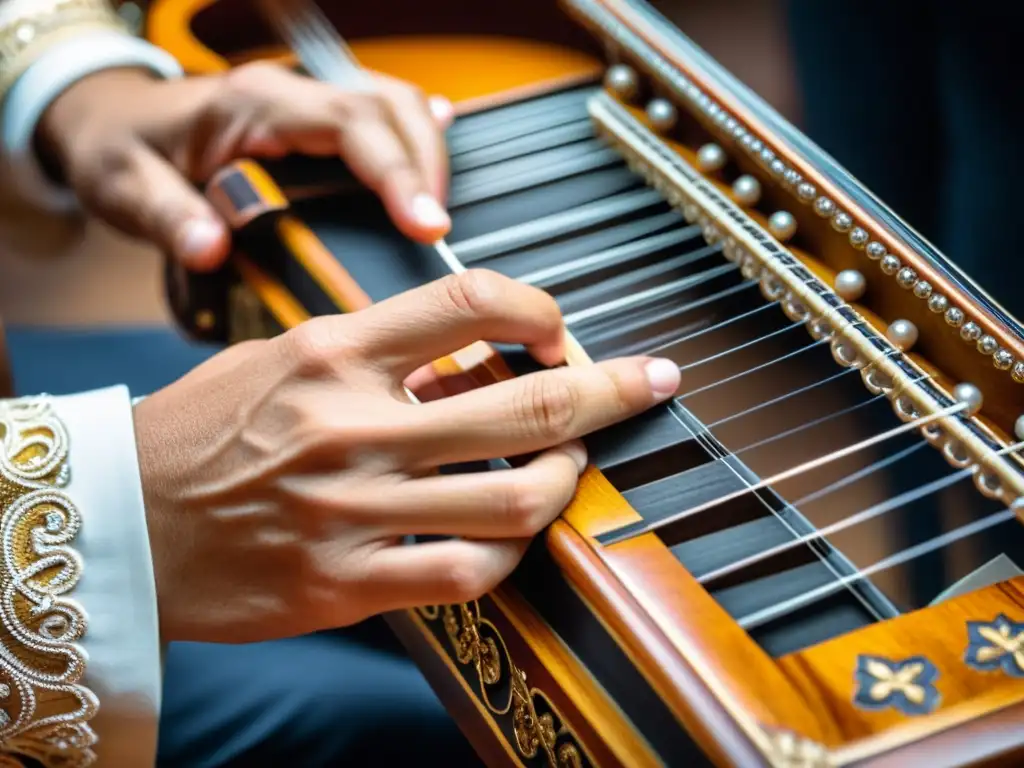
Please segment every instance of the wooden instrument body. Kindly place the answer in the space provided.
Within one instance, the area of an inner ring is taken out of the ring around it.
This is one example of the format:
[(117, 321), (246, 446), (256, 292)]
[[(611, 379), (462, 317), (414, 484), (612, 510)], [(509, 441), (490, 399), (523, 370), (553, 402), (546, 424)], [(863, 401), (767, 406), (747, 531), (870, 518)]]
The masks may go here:
[[(488, 765), (721, 765), (827, 766), (1017, 765), (1024, 755), (1024, 664), (1014, 667), (1012, 648), (1024, 648), (1024, 579), (1013, 579), (855, 630), (791, 653), (772, 656), (746, 633), (653, 532), (610, 543), (607, 534), (641, 521), (640, 515), (600, 470), (590, 467), (571, 506), (536, 545), (521, 570), (495, 593), (469, 605), (431, 606), (389, 617), (394, 628)], [(214, 283), (192, 282), (175, 296), (179, 319), (200, 336), (262, 337), (323, 312), (350, 311), (445, 273), (440, 261), (391, 233), (372, 200), (347, 197), (344, 206), (303, 205), (310, 186), (279, 181), (287, 175), (245, 161), (225, 170), (210, 187), (210, 198), (237, 224), (239, 252), (233, 270)], [(1024, 359), (1024, 346), (1018, 330), (909, 242), (881, 225), (874, 214), (798, 154), (778, 132), (693, 60), (679, 56), (661, 31), (627, 2), (582, 0), (565, 5), (624, 61), (648, 75), (659, 74), (652, 56), (660, 56), (736, 122), (727, 124), (659, 86), (693, 125), (692, 139), (666, 143), (691, 164), (699, 143), (711, 135), (726, 145), (726, 129), (738, 123), (836, 205), (952, 306), (965, 308), (982, 333), (1013, 357), (1009, 367), (986, 362), (944, 319), (893, 277), (854, 308), (880, 332), (896, 317), (911, 317), (921, 330), (920, 353), (909, 356), (948, 391), (952, 382), (971, 379), (986, 392), (986, 406), (979, 422), (1005, 446), (1023, 397), (1015, 363)], [(794, 211), (807, 238), (790, 250), (810, 273), (829, 282), (839, 270), (864, 262), (866, 256), (809, 205), (799, 205), (799, 188), (774, 177), (771, 162), (740, 156), (744, 170), (762, 179), (767, 196)], [(870, 671), (879, 664), (920, 664), (915, 711), (892, 703), (899, 686), (871, 702)], [(1003, 652), (1010, 660), (985, 672), (969, 662), (973, 631), (1005, 617), (1013, 628)], [(437, 363), (441, 372), (470, 372), (479, 383), (510, 374), (514, 360), (457, 357)], [(323, 236), (324, 207), (343, 211), (331, 225), (338, 238)], [(524, 96), (518, 82), (515, 94), (496, 94), (489, 105)], [(601, 18), (617, 21), (618, 38), (600, 25)], [(646, 120), (635, 104), (622, 104), (639, 122)], [(586, 71), (569, 68), (561, 74), (572, 80)], [(709, 178), (726, 195), (725, 182)], [(537, 89), (563, 87), (549, 81)]]

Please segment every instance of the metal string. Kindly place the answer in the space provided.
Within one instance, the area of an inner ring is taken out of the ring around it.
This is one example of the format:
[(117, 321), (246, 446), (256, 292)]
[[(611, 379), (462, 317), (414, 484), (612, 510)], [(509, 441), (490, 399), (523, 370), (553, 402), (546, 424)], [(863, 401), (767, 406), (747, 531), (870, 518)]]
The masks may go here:
[(675, 398), (680, 403), (689, 398), (711, 389), (731, 382), (779, 363), (793, 358), (799, 355), (828, 343), (827, 339), (819, 339), (790, 352), (769, 361), (690, 391)]
[[(697, 506), (645, 525), (638, 529), (631, 529), (628, 534), (630, 538), (651, 532), (704, 512), (728, 502), (813, 470), (849, 455), (897, 436), (919, 428), (935, 421), (961, 412), (969, 406), (966, 402), (960, 402), (931, 414), (910, 421), (861, 441), (803, 463), (743, 488), (708, 501)], [(608, 543), (614, 543), (614, 538)]]
[(787, 393), (720, 419), (706, 426), (710, 430), (725, 424), (781, 403), (793, 397), (803, 394), (830, 383), (855, 372), (856, 368), (844, 368), (838, 372), (821, 380), (799, 388)]
[(567, 328), (571, 328), (584, 322), (632, 310), (665, 297), (707, 283), (739, 268), (734, 264), (727, 262), (722, 265), (632, 294), (627, 295), (565, 316), (563, 320)]
[[(885, 395), (880, 393), (858, 403), (831, 414), (827, 414), (775, 435), (757, 441), (735, 451), (734, 455), (739, 456), (776, 441), (815, 427), (834, 419), (848, 414), (873, 403), (884, 399)], [(914, 383), (923, 379), (919, 378)]]
[[(822, 539), (834, 533), (842, 531), (943, 489), (971, 476), (976, 469), (965, 468), (942, 477), (880, 503), (828, 526), (745, 558), (706, 574), (697, 580), (701, 583), (708, 583), (811, 542)], [(890, 464), (927, 444), (923, 441), (884, 461)], [(995, 452), (994, 456), (1001, 456), (1016, 452), (1024, 448), (1024, 440)], [(818, 492), (791, 504), (790, 507), (799, 507), (825, 494)]]
[(813, 604), (840, 591), (850, 584), (867, 578), (876, 573), (889, 569), (948, 546), (958, 541), (985, 530), (1014, 519), (1021, 505), (1019, 501), (1008, 509), (993, 513), (883, 559), (868, 567), (853, 574), (849, 574), (822, 586), (742, 617), (736, 621), (742, 628), (749, 630), (765, 624)]
[[(708, 333), (722, 329), (732, 324), (749, 318), (765, 310), (778, 305), (779, 300), (762, 304), (751, 310), (740, 313), (710, 326), (693, 332), (686, 333), (682, 336), (674, 338), (657, 346), (645, 350), (645, 355), (653, 355), (666, 349), (679, 345)], [(757, 281), (749, 281), (722, 291), (709, 298), (715, 299), (728, 297), (742, 289), (758, 285)], [(655, 322), (660, 322), (667, 318), (659, 317)]]

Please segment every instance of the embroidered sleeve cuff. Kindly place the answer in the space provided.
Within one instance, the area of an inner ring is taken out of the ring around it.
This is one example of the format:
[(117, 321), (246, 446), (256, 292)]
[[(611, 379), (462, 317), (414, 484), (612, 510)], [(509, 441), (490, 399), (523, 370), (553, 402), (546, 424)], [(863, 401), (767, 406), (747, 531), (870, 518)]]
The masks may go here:
[(27, 201), (44, 208), (56, 211), (72, 210), (77, 204), (71, 191), (53, 182), (42, 169), (34, 150), (34, 137), (37, 124), (50, 104), (71, 85), (92, 74), (106, 69), (136, 67), (147, 69), (157, 76), (169, 79), (182, 76), (183, 72), (177, 60), (159, 48), (122, 32), (103, 28), (83, 30), (74, 36), (50, 47), (23, 72), (13, 84), (0, 105), (0, 151), (5, 155), (17, 189)]
[(128, 389), (117, 387), (55, 400), (54, 409), (67, 426), (70, 446), (68, 491), (82, 518), (77, 547), (85, 567), (75, 596), (85, 610), (88, 624), (82, 643), (89, 659), (84, 682), (99, 698), (100, 708), (93, 721), (103, 765), (150, 765), (155, 760), (161, 689), (161, 658), (155, 585), (135, 441), (133, 414)]

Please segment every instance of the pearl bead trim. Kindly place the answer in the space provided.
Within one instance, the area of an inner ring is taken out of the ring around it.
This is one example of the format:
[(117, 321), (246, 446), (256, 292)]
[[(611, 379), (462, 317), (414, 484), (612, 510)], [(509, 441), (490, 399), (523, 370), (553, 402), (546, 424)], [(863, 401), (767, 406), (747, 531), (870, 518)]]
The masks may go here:
[[(877, 261), (885, 274), (897, 276), (899, 284), (912, 292), (915, 297), (928, 301), (929, 309), (937, 314), (944, 313), (945, 321), (953, 328), (960, 328), (968, 319), (966, 311), (953, 305), (948, 297), (935, 293), (932, 286), (907, 267), (880, 242), (871, 239), (867, 223), (859, 225), (851, 214), (839, 208), (834, 201), (822, 194), (795, 169), (778, 157), (775, 151), (662, 56), (655, 51), (640, 37), (594, 0), (568, 0), (568, 4), (573, 7), (619, 46), (640, 59), (656, 76), (660, 84), (670, 90), (694, 111), (706, 117), (729, 139), (734, 142), (803, 203), (811, 205), (819, 216), (829, 219), (834, 231), (846, 236), (850, 245), (857, 250), (864, 250), (869, 258)], [(1010, 351), (996, 345), (977, 345), (978, 352), (991, 358), (996, 369), (1009, 371), (1013, 381), (1024, 384), (1024, 360), (1016, 360)], [(968, 343), (977, 343), (977, 337), (960, 335)], [(981, 331), (980, 318), (968, 323)]]
[[(745, 279), (757, 279), (766, 298), (777, 300), (790, 320), (805, 322), (812, 337), (827, 339), (838, 364), (859, 369), (869, 391), (887, 394), (898, 416), (906, 422), (950, 408), (956, 401), (929, 380), (929, 376), (893, 343), (877, 332), (853, 309), (803, 266), (792, 254), (721, 191), (608, 94), (601, 93), (590, 100), (589, 109), (599, 135), (610, 141), (621, 151), (629, 167), (665, 196), (666, 201), (702, 225), (705, 239), (723, 244), (723, 256), (738, 265)], [(1014, 458), (993, 455), (1006, 447), (986, 425), (966, 414), (943, 417), (921, 430), (953, 465), (977, 464), (976, 486), (985, 495), (1011, 504), (1024, 497), (1024, 474)]]

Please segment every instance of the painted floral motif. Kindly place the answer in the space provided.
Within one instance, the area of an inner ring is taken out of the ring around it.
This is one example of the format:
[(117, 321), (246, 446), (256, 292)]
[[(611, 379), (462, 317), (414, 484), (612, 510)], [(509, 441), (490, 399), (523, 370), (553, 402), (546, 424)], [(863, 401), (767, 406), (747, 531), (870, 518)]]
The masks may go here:
[(1001, 671), (1009, 676), (1024, 678), (1024, 623), (1015, 622), (1001, 614), (991, 621), (967, 621), (968, 639), (968, 646), (965, 652), (965, 663), (972, 669), (988, 672)]
[(924, 656), (916, 656), (901, 660), (891, 660), (876, 656), (860, 655), (854, 677), (857, 687), (853, 704), (863, 709), (877, 711), (891, 708), (907, 715), (921, 715), (930, 713), (938, 707), (941, 697), (935, 683), (939, 676), (937, 667)]

